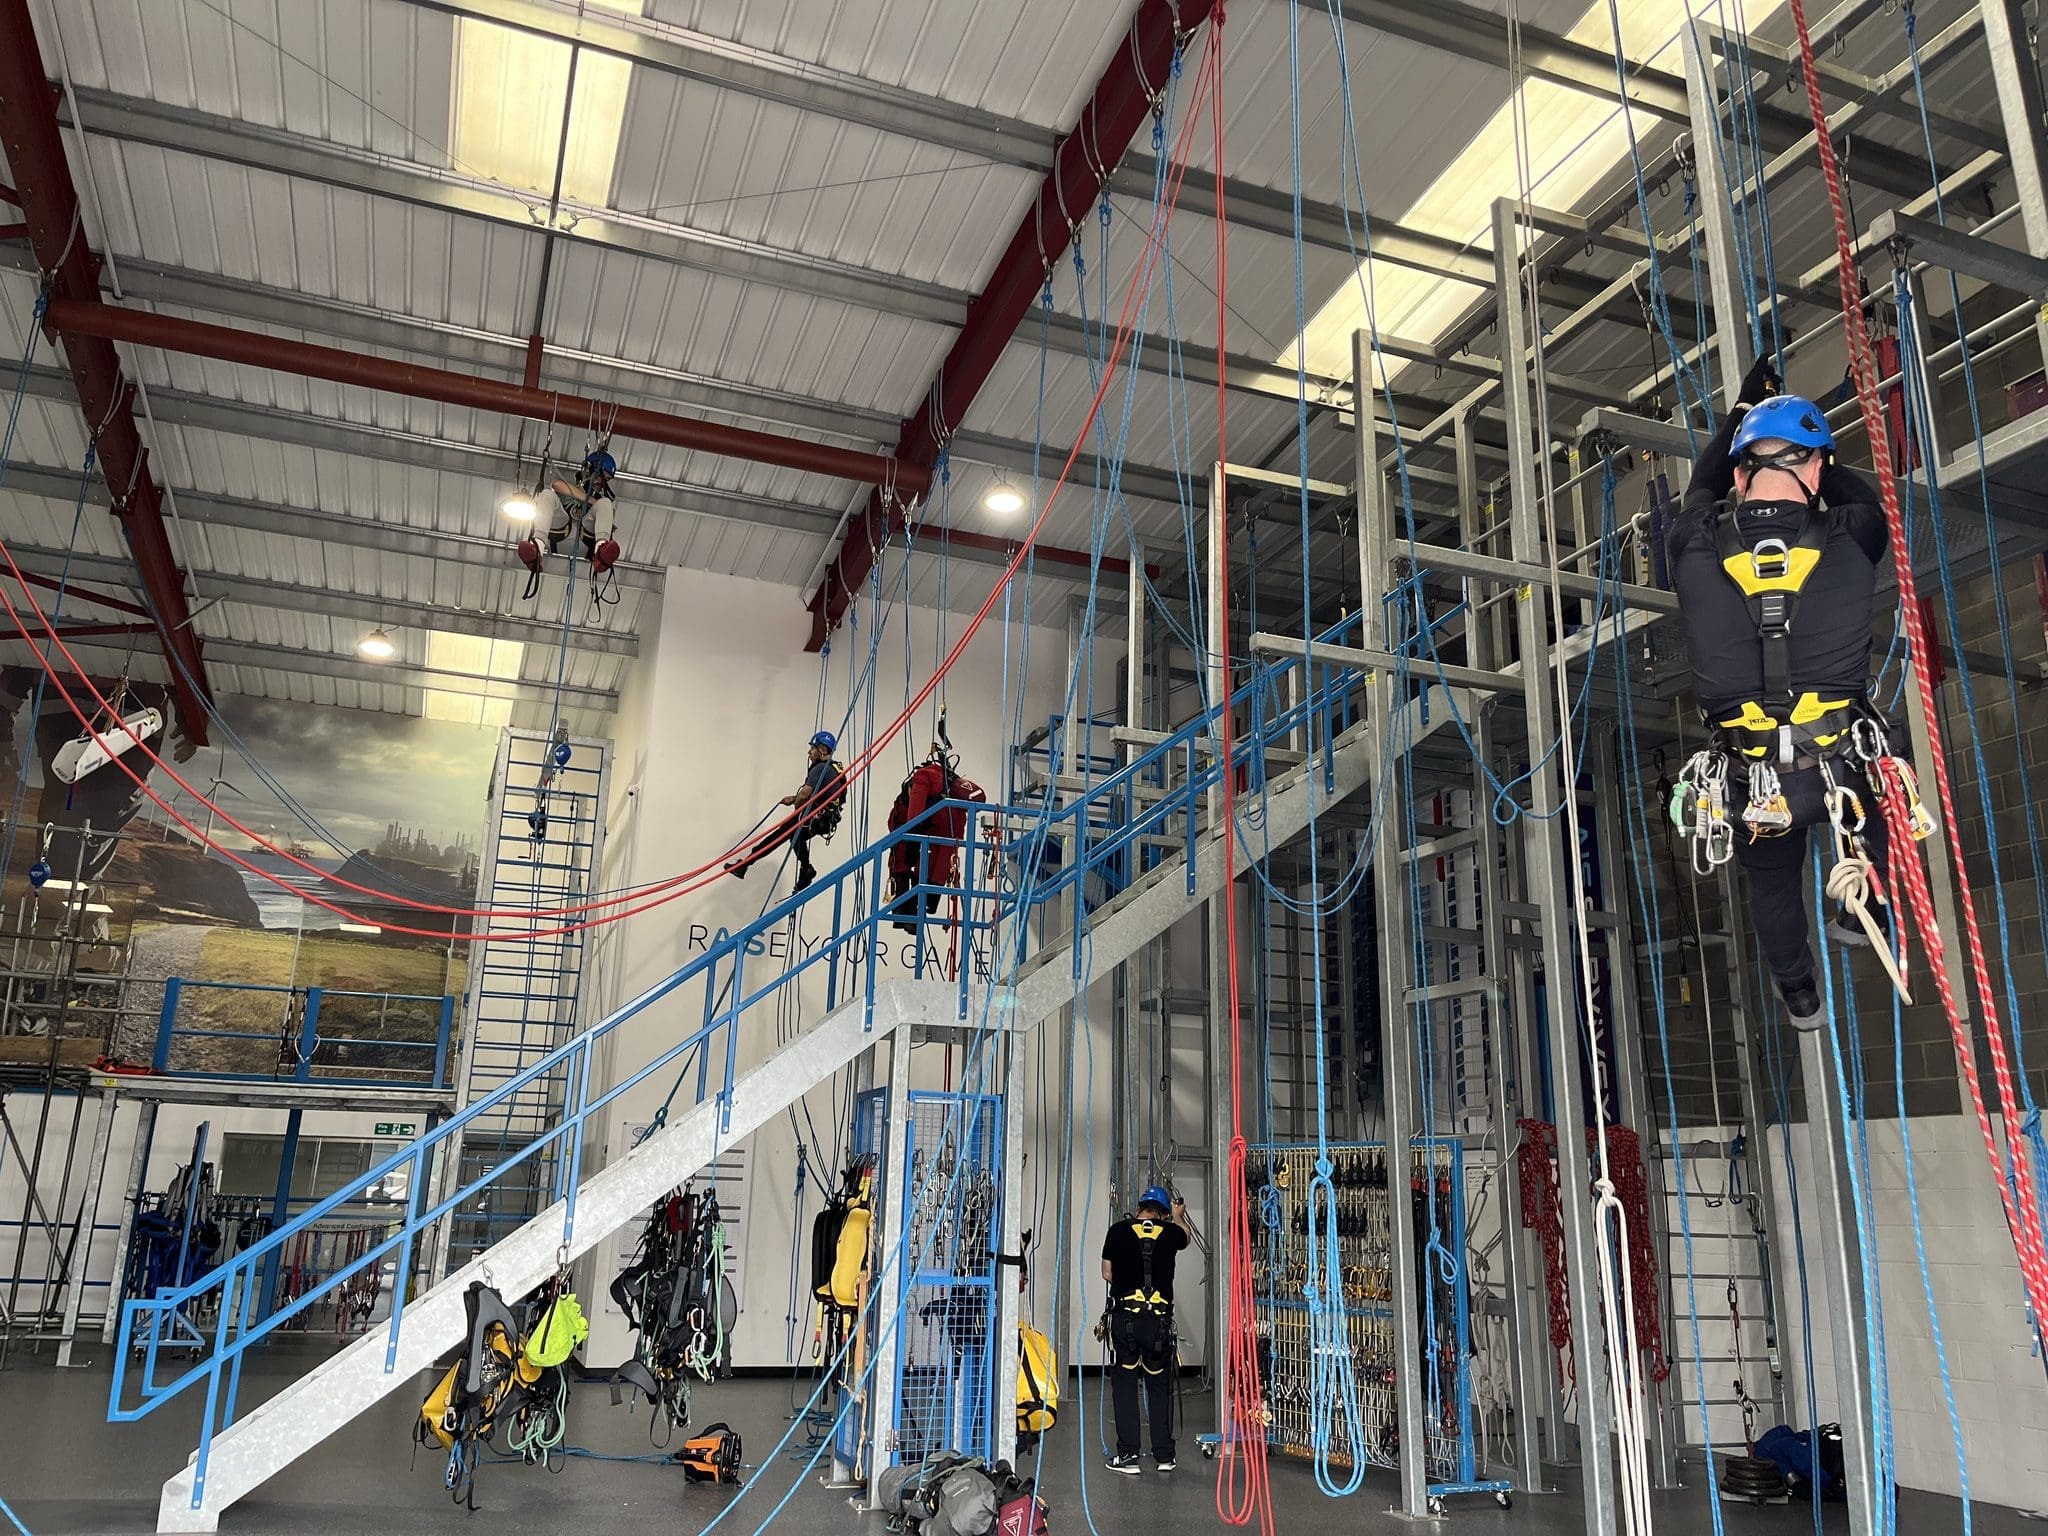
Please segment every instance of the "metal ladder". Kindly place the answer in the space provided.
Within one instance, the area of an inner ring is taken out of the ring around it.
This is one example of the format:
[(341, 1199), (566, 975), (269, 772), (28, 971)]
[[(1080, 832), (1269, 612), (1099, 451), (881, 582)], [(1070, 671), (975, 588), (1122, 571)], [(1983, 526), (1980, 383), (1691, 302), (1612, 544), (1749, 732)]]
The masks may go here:
[[(497, 910), (560, 907), (581, 902), (595, 889), (603, 858), (603, 825), (610, 750), (605, 742), (508, 727), (503, 733), (492, 781), (478, 883), (479, 907)], [(458, 1075), (458, 1110), (486, 1097), (571, 1039), (579, 1029), (588, 934), (579, 932), (515, 945), (483, 946), (468, 975)], [(442, 1273), (461, 1265), (528, 1221), (560, 1195), (565, 1149), (558, 1141), (525, 1162), (519, 1180), (497, 1180), (452, 1219)], [(486, 1109), (468, 1125), (449, 1160), (463, 1187), (558, 1123), (566, 1098), (566, 1068), (540, 1075)], [(555, 763), (559, 744), (569, 747), (567, 763)], [(542, 804), (543, 773), (551, 770)]]

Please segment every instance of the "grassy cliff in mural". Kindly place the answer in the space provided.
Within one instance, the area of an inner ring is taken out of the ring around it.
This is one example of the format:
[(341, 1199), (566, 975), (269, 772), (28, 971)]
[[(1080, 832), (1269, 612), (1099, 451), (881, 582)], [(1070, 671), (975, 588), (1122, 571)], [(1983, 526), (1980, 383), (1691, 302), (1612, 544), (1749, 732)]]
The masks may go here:
[[(21, 828), (0, 878), (6, 937), (34, 975), (0, 986), (0, 1036), (93, 1033), (115, 1057), (145, 1065), (155, 1058), (169, 978), (186, 980), (175, 1022), (181, 1032), (168, 1059), (171, 1069), (292, 1076), (303, 1047), (306, 988), (322, 988), (314, 1070), (409, 1077), (431, 1071), (432, 1052), (384, 1048), (385, 1042), (434, 1040), (443, 995), (461, 996), (465, 966), (460, 940), (390, 934), (395, 925), (447, 934), (464, 920), (426, 909), (471, 907), (497, 731), (398, 715), (226, 696), (216, 746), (177, 764), (188, 791), (137, 751), (126, 757), (165, 804), (157, 804), (115, 763), (67, 784), (53, 768), (77, 724), (48, 706), (29, 719), (33, 678), (14, 669), (0, 676), (0, 787), (19, 799)], [(102, 1002), (87, 1016), (73, 997), (89, 986)], [(175, 741), (151, 742), (176, 762)]]

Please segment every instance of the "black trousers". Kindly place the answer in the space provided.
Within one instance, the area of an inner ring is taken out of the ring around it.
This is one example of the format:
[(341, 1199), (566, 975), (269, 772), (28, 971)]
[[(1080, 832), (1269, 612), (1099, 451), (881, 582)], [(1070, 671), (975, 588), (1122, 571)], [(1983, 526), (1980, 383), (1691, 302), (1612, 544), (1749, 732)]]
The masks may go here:
[(1141, 1439), (1139, 1398), (1141, 1381), (1147, 1401), (1146, 1408), (1151, 1428), (1153, 1455), (1160, 1462), (1175, 1459), (1174, 1422), (1175, 1367), (1170, 1363), (1155, 1374), (1138, 1367), (1110, 1366), (1110, 1371), (1117, 1439), (1117, 1454), (1130, 1457), (1140, 1453)]
[(750, 855), (733, 867), (736, 873), (744, 873), (776, 852), (787, 842), (793, 846), (798, 865), (798, 880), (803, 883), (816, 876), (810, 857), (811, 828), (808, 823), (800, 824), (794, 813), (782, 822)]
[[(1747, 875), (1755, 930), (1772, 976), (1784, 988), (1812, 982), (1817, 966), (1809, 944), (1807, 899), (1812, 880), (1809, 857), (1809, 828), (1821, 827), (1823, 863), (1832, 862), (1832, 838), (1825, 798), (1826, 783), (1818, 766), (1781, 771), (1781, 787), (1793, 819), (1793, 828), (1783, 835), (1749, 840), (1740, 819), (1748, 800), (1747, 770), (1738, 764), (1730, 773), (1730, 811), (1736, 825), (1736, 854)], [(1837, 783), (1855, 792), (1863, 803), (1866, 819), (1862, 834), (1878, 878), (1889, 883), (1888, 837), (1875, 793), (1862, 770), (1844, 757), (1830, 765)], [(1870, 910), (1884, 922), (1874, 899)]]

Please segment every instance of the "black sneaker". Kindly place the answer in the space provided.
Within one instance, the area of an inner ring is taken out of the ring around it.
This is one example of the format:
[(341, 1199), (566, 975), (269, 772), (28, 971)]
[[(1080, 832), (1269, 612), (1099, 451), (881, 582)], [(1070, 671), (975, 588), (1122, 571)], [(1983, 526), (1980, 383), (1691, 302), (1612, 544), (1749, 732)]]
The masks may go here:
[(1800, 1031), (1817, 1031), (1825, 1025), (1825, 1016), (1820, 997), (1812, 979), (1808, 978), (1800, 983), (1789, 985), (1780, 982), (1779, 988), (1787, 1008), (1792, 1026)]
[(1156, 1470), (1161, 1473), (1169, 1473), (1177, 1470), (1177, 1460), (1173, 1457), (1156, 1459)]
[(1139, 1474), (1141, 1470), (1139, 1457), (1135, 1454), (1114, 1456), (1106, 1461), (1106, 1469), (1112, 1473), (1135, 1476)]
[(747, 874), (749, 866), (744, 862), (735, 861), (724, 865), (725, 872), (735, 878), (743, 880)]
[(798, 870), (793, 893), (800, 893), (807, 889), (817, 878), (815, 870), (809, 866), (803, 866)]
[[(1838, 909), (1827, 923), (1828, 933), (1840, 944), (1849, 948), (1868, 949), (1873, 946), (1870, 936), (1861, 923), (1845, 909)], [(1890, 929), (1884, 909), (1873, 908), (1872, 917), (1880, 934), (1888, 934)]]

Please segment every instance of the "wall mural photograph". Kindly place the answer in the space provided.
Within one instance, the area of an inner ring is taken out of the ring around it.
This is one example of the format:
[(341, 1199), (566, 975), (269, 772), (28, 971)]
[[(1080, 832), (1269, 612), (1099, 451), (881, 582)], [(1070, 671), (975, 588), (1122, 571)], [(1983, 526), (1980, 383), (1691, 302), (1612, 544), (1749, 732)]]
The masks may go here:
[[(390, 933), (389, 925), (446, 932), (461, 920), (392, 903), (390, 895), (444, 907), (474, 905), (479, 842), (499, 736), (496, 728), (226, 694), (212, 745), (195, 751), (171, 730), (160, 684), (101, 685), (131, 730), (176, 767), (192, 794), (132, 744), (110, 717), (95, 724), (120, 761), (95, 744), (60, 698), (37, 700), (33, 669), (0, 671), (0, 795), (17, 808), (19, 834), (1, 855), (0, 1061), (93, 1063), (290, 1078), (307, 1054), (307, 989), (321, 989), (311, 1059), (319, 1073), (426, 1078), (433, 1053), (379, 1042), (432, 1042), (440, 1023), (440, 997), (463, 993), (466, 947), (456, 940)], [(168, 981), (201, 977), (174, 994), (175, 1033), (163, 1031)], [(125, 770), (133, 769), (166, 804), (153, 801)]]

